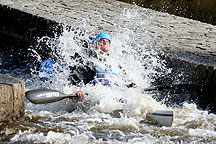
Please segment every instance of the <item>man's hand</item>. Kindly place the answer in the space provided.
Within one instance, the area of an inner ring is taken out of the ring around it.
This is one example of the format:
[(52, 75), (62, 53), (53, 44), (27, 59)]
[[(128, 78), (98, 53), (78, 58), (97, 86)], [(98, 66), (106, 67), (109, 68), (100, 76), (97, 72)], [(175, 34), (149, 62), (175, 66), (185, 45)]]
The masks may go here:
[(84, 93), (83, 91), (78, 91), (76, 94), (79, 99), (83, 99), (85, 94)]
[(76, 92), (76, 97), (70, 97), (69, 99), (73, 101), (73, 100), (78, 99), (83, 99), (85, 94), (84, 93), (83, 91), (80, 91)]

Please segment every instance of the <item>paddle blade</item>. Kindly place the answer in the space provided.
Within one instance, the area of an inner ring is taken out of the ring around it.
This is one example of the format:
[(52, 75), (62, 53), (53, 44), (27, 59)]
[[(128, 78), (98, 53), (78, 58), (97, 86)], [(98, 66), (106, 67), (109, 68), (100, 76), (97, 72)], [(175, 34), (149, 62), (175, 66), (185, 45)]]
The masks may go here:
[(173, 122), (173, 111), (169, 110), (157, 110), (157, 111), (150, 113), (149, 114), (150, 118), (157, 124), (163, 126), (171, 127)]
[(69, 96), (62, 93), (56, 90), (44, 89), (36, 89), (34, 90), (30, 90), (25, 93), (26, 94), (26, 98), (31, 102), (35, 104), (44, 104), (49, 103), (56, 102), (68, 97), (72, 97), (73, 96)]

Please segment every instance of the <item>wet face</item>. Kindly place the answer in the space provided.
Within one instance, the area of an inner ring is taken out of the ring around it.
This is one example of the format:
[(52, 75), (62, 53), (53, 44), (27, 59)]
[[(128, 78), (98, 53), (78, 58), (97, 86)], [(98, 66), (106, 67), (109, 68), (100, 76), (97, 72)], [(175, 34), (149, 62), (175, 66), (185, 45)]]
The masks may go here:
[(107, 53), (109, 51), (110, 47), (110, 41), (107, 39), (103, 38), (99, 40), (98, 41), (97, 43), (98, 49), (99, 47), (101, 51)]

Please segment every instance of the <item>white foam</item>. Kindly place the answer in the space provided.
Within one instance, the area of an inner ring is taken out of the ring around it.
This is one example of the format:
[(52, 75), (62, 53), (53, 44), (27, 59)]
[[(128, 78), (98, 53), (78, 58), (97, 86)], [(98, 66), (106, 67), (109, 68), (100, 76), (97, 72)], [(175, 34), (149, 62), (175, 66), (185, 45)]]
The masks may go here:
[[(52, 131), (48, 132), (46, 136), (43, 132), (21, 131), (11, 139), (12, 142), (27, 141), (32, 141), (38, 143), (46, 142), (53, 143), (87, 143), (93, 139), (94, 142), (103, 143), (103, 138), (107, 138), (107, 135), (102, 138), (97, 138), (93, 133), (98, 130), (100, 134), (107, 130), (111, 137), (114, 131), (124, 138), (122, 140), (129, 138), (128, 143), (150, 143), (159, 142), (176, 143), (171, 139), (184, 139), (184, 135), (188, 135), (191, 137), (206, 137), (210, 138), (215, 137), (214, 127), (215, 123), (215, 115), (209, 115), (207, 112), (198, 110), (196, 104), (189, 104), (185, 103), (182, 108), (173, 108), (174, 112), (174, 127), (166, 129), (147, 125), (139, 122), (145, 118), (147, 111), (170, 109), (164, 105), (152, 98), (153, 95), (142, 93), (142, 89), (150, 87), (150, 83), (154, 81), (153, 76), (161, 76), (170, 72), (172, 70), (166, 68), (164, 62), (159, 58), (158, 53), (153, 49), (162, 46), (159, 41), (155, 42), (154, 37), (153, 38), (145, 28), (149, 21), (139, 19), (139, 13), (135, 10), (124, 9), (120, 22), (116, 22), (117, 25), (125, 20), (125, 27), (120, 27), (113, 29), (111, 33), (112, 37), (112, 41), (110, 55), (107, 60), (119, 73), (121, 84), (117, 87), (106, 87), (99, 85), (94, 87), (89, 85), (79, 87), (68, 85), (68, 78), (70, 74), (70, 69), (62, 69), (62, 72), (50, 77), (50, 81), (43, 83), (36, 80), (29, 81), (27, 85), (27, 89), (34, 89), (43, 87), (58, 90), (68, 94), (74, 94), (77, 90), (81, 89), (88, 93), (82, 101), (75, 103), (67, 99), (59, 102), (43, 105), (36, 105), (26, 102), (27, 116), (31, 117), (35, 117), (39, 116), (43, 118), (47, 118), (52, 121), (42, 120), (44, 123), (52, 125), (51, 127), (60, 126), (66, 131), (61, 133)], [(44, 37), (50, 46), (57, 49), (55, 56), (59, 55), (68, 66), (79, 65), (76, 60), (70, 59), (70, 55), (76, 52), (80, 54), (84, 59), (84, 64), (90, 59), (86, 53), (86, 48), (78, 44), (81, 40), (86, 40), (88, 45), (92, 45), (89, 37), (95, 36), (90, 25), (82, 22), (78, 24), (84, 32), (83, 35), (79, 35), (80, 29), (75, 33), (64, 28), (61, 36), (51, 39)], [(130, 25), (136, 25), (144, 28), (143, 32), (137, 33), (130, 29)], [(130, 82), (133, 82), (142, 87), (142, 88), (127, 88), (123, 85)], [(35, 50), (34, 53), (40, 63), (42, 58)], [(110, 138), (106, 143), (119, 142), (118, 140)], [(71, 113), (65, 112), (70, 109), (76, 109)], [(119, 110), (119, 116), (115, 116), (114, 112)], [(141, 37), (145, 37), (145, 41), (139, 41)], [(33, 78), (38, 78), (38, 75), (32, 74)], [(55, 68), (62, 68), (57, 63)], [(39, 73), (39, 75), (44, 75), (44, 73)], [(134, 22), (138, 19), (138, 23)], [(38, 71), (33, 70), (33, 73)], [(120, 99), (124, 102), (119, 102)], [(92, 128), (96, 129), (94, 132)], [(43, 39), (42, 37), (39, 42)]]

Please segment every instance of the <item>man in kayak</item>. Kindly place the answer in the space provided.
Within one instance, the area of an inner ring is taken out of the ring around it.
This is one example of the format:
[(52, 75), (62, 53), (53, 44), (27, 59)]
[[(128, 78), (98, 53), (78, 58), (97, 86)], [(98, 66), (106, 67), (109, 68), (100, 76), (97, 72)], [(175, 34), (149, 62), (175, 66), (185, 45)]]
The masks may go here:
[[(113, 81), (109, 81), (112, 79), (114, 79), (118, 77), (118, 74), (113, 70), (111, 66), (105, 63), (103, 59), (100, 59), (101, 57), (99, 56), (105, 57), (109, 55), (110, 46), (111, 42), (111, 38), (108, 34), (104, 33), (99, 33), (92, 42), (94, 46), (95, 50), (93, 54), (95, 57), (101, 61), (100, 64), (94, 64), (94, 74), (91, 79), (89, 83), (93, 85), (95, 85), (99, 83), (105, 86), (117, 85), (118, 84)], [(82, 99), (84, 98), (84, 92), (80, 90), (76, 93), (79, 98)]]
[[(76, 85), (82, 81), (85, 84), (89, 84), (96, 85), (99, 83), (105, 86), (109, 86), (118, 85), (116, 81), (117, 78), (118, 80), (118, 75), (112, 67), (111, 65), (107, 64), (105, 57), (109, 56), (109, 52), (111, 43), (111, 36), (105, 33), (99, 33), (93, 40), (92, 42), (93, 46), (93, 51), (91, 51), (91, 57), (93, 57), (94, 61), (91, 61), (89, 65), (87, 66), (86, 66), (82, 64), (82, 59), (80, 62), (81, 68), (80, 66), (76, 66), (72, 68), (71, 69), (71, 74), (69, 77), (70, 80), (72, 85)], [(53, 68), (54, 63), (49, 59), (47, 59), (43, 61), (41, 65), (40, 72), (45, 72), (48, 74), (54, 74), (56, 73)], [(84, 97), (84, 92), (80, 90), (81, 91), (76, 92), (77, 98), (79, 99), (83, 99)], [(74, 55), (76, 56), (71, 56), (79, 59), (79, 55)], [(75, 75), (75, 73), (79, 73), (79, 76)], [(63, 68), (66, 65), (62, 65)], [(47, 79), (42, 79), (45, 80)]]

